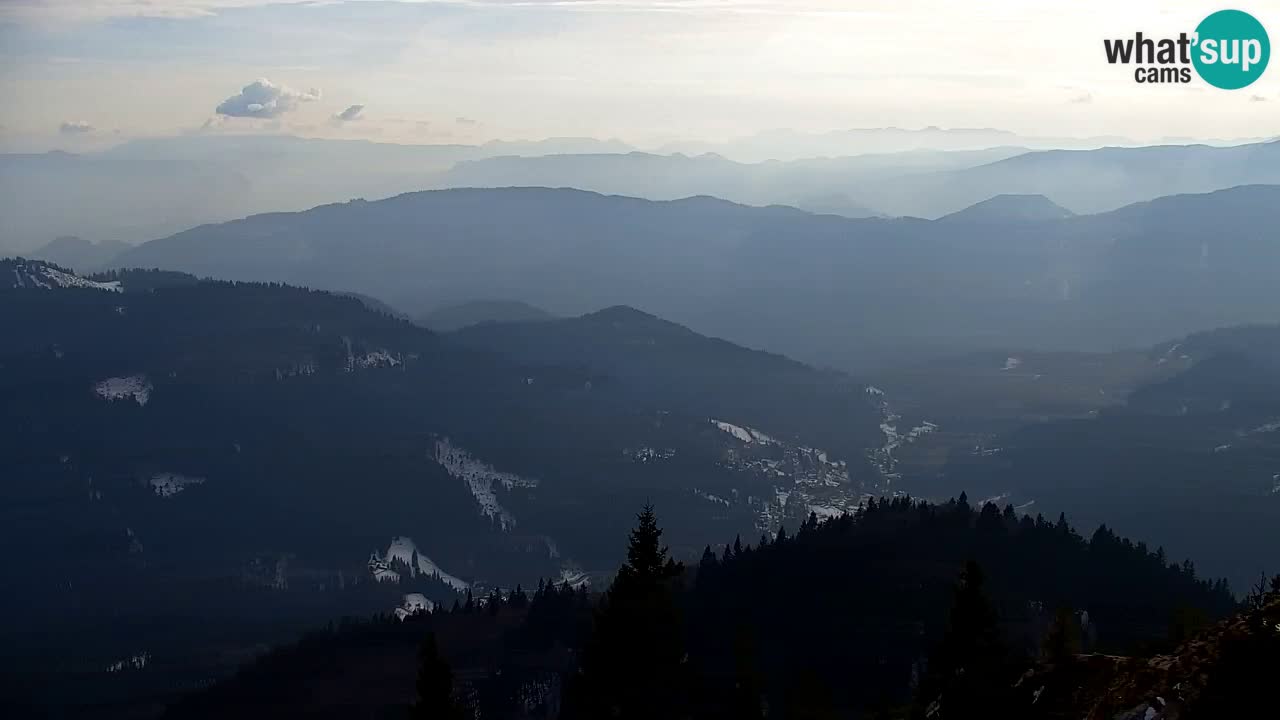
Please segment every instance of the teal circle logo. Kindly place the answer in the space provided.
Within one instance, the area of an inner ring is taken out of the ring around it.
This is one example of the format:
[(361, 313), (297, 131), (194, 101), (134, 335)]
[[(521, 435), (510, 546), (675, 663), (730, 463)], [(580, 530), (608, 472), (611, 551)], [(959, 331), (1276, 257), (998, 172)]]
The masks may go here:
[(1262, 24), (1250, 14), (1237, 10), (1222, 10), (1209, 15), (1196, 27), (1197, 39), (1192, 61), (1197, 72), (1207, 83), (1218, 88), (1232, 90), (1247, 87), (1261, 77), (1268, 63), (1270, 53), (1269, 38)]

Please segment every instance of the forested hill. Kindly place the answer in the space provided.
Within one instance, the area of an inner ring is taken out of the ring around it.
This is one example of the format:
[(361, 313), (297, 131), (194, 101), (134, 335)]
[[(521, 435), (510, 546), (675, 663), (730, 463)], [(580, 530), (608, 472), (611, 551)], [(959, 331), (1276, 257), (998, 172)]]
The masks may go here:
[[(648, 498), (668, 506), (676, 551), (689, 555), (724, 535), (771, 530), (816, 506), (835, 513), (877, 489), (882, 477), (855, 442), (823, 448), (822, 438), (849, 439), (858, 428), (872, 428), (882, 409), (864, 392), (843, 392), (832, 382), (832, 428), (762, 420), (776, 435), (754, 429), (740, 414), (750, 405), (733, 393), (703, 393), (694, 404), (674, 405), (673, 395), (644, 391), (656, 383), (677, 386), (685, 355), (653, 363), (670, 376), (638, 378), (604, 368), (548, 364), (497, 351), (466, 347), (345, 296), (274, 284), (203, 281), (179, 273), (124, 271), (87, 278), (38, 261), (9, 260), (0, 269), (0, 337), (0, 544), (41, 549), (11, 557), (0, 576), (23, 592), (0, 594), (0, 636), (13, 652), (0, 659), (35, 675), (26, 685), (55, 693), (69, 637), (80, 651), (75, 668), (94, 682), (118, 660), (146, 652), (166, 688), (216, 677), (250, 649), (331, 617), (392, 610), (410, 591), (447, 604), (464, 590), (535, 582), (540, 575), (582, 582), (607, 575), (621, 549), (604, 541)], [(776, 398), (789, 377), (783, 374), (736, 386), (737, 392)], [(738, 358), (754, 354), (690, 334), (691, 343), (713, 345)], [(820, 378), (823, 374), (770, 355), (768, 361)]]
[[(955, 694), (947, 718), (1027, 716), (1034, 688), (1011, 689), (1024, 671), (1079, 653), (1143, 653), (1170, 648), (1237, 606), (1222, 582), (1197, 578), (1191, 563), (1170, 564), (1161, 553), (1100, 528), (1084, 539), (1066, 522), (1017, 515), (1012, 508), (972, 507), (962, 498), (937, 506), (905, 499), (869, 503), (858, 513), (820, 522), (815, 516), (791, 533), (707, 549), (700, 564), (683, 568), (669, 561), (655, 517), (646, 514), (632, 536), (627, 559), (607, 595), (593, 604), (571, 589), (539, 588), (530, 601), (522, 594), (438, 612), (404, 624), (388, 621), (315, 636), (307, 643), (277, 653), (238, 676), (173, 708), (170, 717), (267, 717), (282, 708), (320, 709), (325, 703), (310, 699), (318, 684), (325, 699), (342, 698), (349, 716), (392, 716), (405, 710), (423, 687), (414, 651), (428, 631), (439, 641), (440, 658), (453, 666), (454, 691), (442, 699), (490, 718), (597, 718), (599, 707), (613, 707), (620, 718), (753, 718), (904, 717), (920, 712), (948, 685), (943, 667), (975, 660), (956, 648), (965, 634), (988, 638), (984, 682), (998, 678), (999, 692), (983, 695), (983, 713), (966, 715)], [(370, 677), (372, 668), (382, 668), (376, 688), (352, 678)]]
[(941, 473), (914, 486), (919, 492), (943, 492), (958, 485), (983, 496), (1006, 495), (1018, 505), (1034, 501), (1034, 507), (1063, 511), (1087, 524), (1106, 522), (1121, 532), (1164, 545), (1175, 555), (1194, 554), (1202, 567), (1241, 586), (1274, 563), (1280, 543), (1280, 326), (1272, 324), (1224, 328), (1162, 343), (1146, 351), (1143, 363), (1160, 377), (1131, 391), (1124, 402), (1101, 408), (1089, 416), (1029, 424), (985, 439), (981, 449), (952, 451)]
[(858, 451), (879, 443), (881, 417), (866, 386), (839, 372), (819, 370), (780, 355), (747, 349), (721, 339), (706, 337), (682, 326), (628, 306), (616, 306), (578, 317), (540, 322), (486, 323), (459, 330), (444, 337), (465, 347), (499, 352), (529, 364), (584, 368), (624, 382), (632, 391), (668, 409), (705, 414), (711, 407), (740, 419), (742, 423), (779, 437), (798, 438), (848, 459), (862, 454)]

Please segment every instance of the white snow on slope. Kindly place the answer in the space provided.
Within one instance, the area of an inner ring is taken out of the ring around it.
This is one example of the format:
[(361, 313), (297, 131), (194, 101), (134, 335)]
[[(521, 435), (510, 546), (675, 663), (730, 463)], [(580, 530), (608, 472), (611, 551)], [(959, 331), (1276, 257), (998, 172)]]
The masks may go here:
[(497, 519), (504, 530), (515, 528), (516, 520), (499, 502), (494, 489), (497, 484), (505, 489), (538, 487), (539, 480), (498, 471), (490, 465), (472, 457), (464, 450), (451, 444), (448, 438), (436, 440), (434, 458), (450, 476), (461, 479), (467, 484), (485, 516)]
[(715, 425), (722, 431), (745, 443), (773, 444), (777, 444), (777, 440), (762, 432), (751, 428), (736, 425), (712, 418), (710, 422)]
[(354, 359), (357, 367), (362, 369), (396, 367), (402, 364), (402, 360), (385, 349), (381, 349), (367, 353)]
[(843, 508), (828, 505), (818, 504), (808, 504), (806, 507), (808, 511), (814, 514), (820, 520), (827, 520), (833, 518), (837, 518), (850, 511)]
[(106, 667), (106, 672), (111, 673), (117, 673), (129, 670), (140, 670), (146, 667), (151, 657), (148, 651), (124, 659), (118, 660)]
[(132, 398), (141, 406), (146, 406), (153, 387), (144, 375), (135, 375), (127, 377), (114, 377), (105, 379), (94, 385), (93, 390), (95, 394), (104, 399), (113, 400)]
[(676, 455), (676, 450), (671, 448), (666, 448), (659, 450), (646, 446), (633, 451), (629, 449), (624, 450), (624, 454), (637, 462), (645, 463), (671, 459)]
[(936, 431), (938, 427), (934, 422), (924, 421), (920, 425), (913, 427), (904, 434), (899, 432), (898, 426), (901, 416), (894, 411), (883, 393), (879, 393), (876, 398), (881, 417), (880, 429), (885, 439), (884, 444), (869, 451), (869, 458), (879, 471), (882, 478), (890, 484), (901, 476), (897, 471), (897, 459), (894, 455), (895, 451), (906, 444), (914, 443), (921, 438)]
[(420, 593), (410, 593), (403, 596), (401, 605), (393, 610), (397, 619), (402, 621), (411, 616), (420, 613), (433, 611), (436, 604)]
[(18, 261), (13, 268), (13, 288), (18, 289), (26, 288), (41, 289), (74, 288), (94, 289), (103, 291), (122, 292), (119, 281), (114, 281), (105, 283), (88, 280), (70, 273), (64, 272), (44, 264)]
[(1023, 362), (1020, 358), (1014, 357), (1008, 357), (1005, 362), (1004, 366), (1002, 367), (1002, 371), (1007, 371), (1014, 370), (1021, 366)]
[(203, 484), (206, 479), (198, 477), (189, 477), (174, 473), (157, 473), (150, 479), (149, 483), (154, 493), (161, 498), (170, 498), (184, 491), (190, 486)]
[(701, 490), (695, 487), (693, 490), (694, 494), (701, 499), (723, 505), (727, 507), (731, 504), (729, 500)]
[(1244, 434), (1262, 434), (1274, 432), (1280, 430), (1280, 420), (1279, 420), (1266, 423), (1250, 430)]
[(563, 567), (555, 583), (556, 587), (567, 583), (571, 587), (575, 589), (585, 586), (591, 586), (591, 581), (589, 575), (584, 571), (575, 567)]
[(383, 561), (387, 563), (398, 560), (413, 568), (413, 562), (416, 553), (417, 565), (416, 572), (429, 577), (436, 576), (442, 581), (461, 593), (470, 587), (469, 583), (446, 572), (425, 555), (418, 551), (417, 547), (412, 538), (402, 536), (394, 538), (386, 553), (382, 557)]

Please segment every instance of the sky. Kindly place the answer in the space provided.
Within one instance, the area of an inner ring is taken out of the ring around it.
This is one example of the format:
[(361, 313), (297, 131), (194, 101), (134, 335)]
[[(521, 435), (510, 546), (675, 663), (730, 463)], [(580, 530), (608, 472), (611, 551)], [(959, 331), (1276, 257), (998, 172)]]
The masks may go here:
[[(1169, 137), (1220, 138), (1272, 136), (1280, 126), (1280, 67), (1273, 67), (1249, 89), (1222, 92), (1204, 84), (1145, 86), (1134, 83), (1131, 70), (1105, 63), (1103, 38), (1189, 32), (1217, 3), (1095, 0), (624, 0), (479, 0), (392, 2), (361, 0), (273, 3), (250, 0), (0, 0), (0, 151), (91, 150), (134, 138), (192, 133), (281, 133), (413, 143), (463, 143), (562, 136), (618, 138), (642, 147), (678, 140), (718, 141), (776, 128), (818, 131), (859, 127), (994, 127), (1037, 136), (1121, 135), (1141, 140)], [(1280, 40), (1280, 0), (1255, 1), (1239, 7), (1252, 13)]]

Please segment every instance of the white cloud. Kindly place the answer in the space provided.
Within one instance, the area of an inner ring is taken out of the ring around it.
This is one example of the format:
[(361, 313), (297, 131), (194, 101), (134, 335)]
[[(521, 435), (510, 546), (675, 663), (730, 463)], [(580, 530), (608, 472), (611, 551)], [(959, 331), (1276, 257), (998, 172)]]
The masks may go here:
[(92, 133), (95, 129), (90, 123), (84, 120), (68, 120), (61, 123), (59, 127), (59, 132), (65, 135), (78, 135)]
[(301, 103), (320, 99), (320, 91), (314, 88), (305, 92), (295, 90), (282, 85), (277, 85), (262, 77), (246, 86), (238, 94), (228, 98), (218, 105), (215, 111), (218, 115), (246, 118), (271, 119), (293, 110)]
[(355, 104), (350, 106), (341, 112), (333, 115), (331, 119), (335, 124), (339, 124), (361, 120), (365, 105), (361, 104)]

